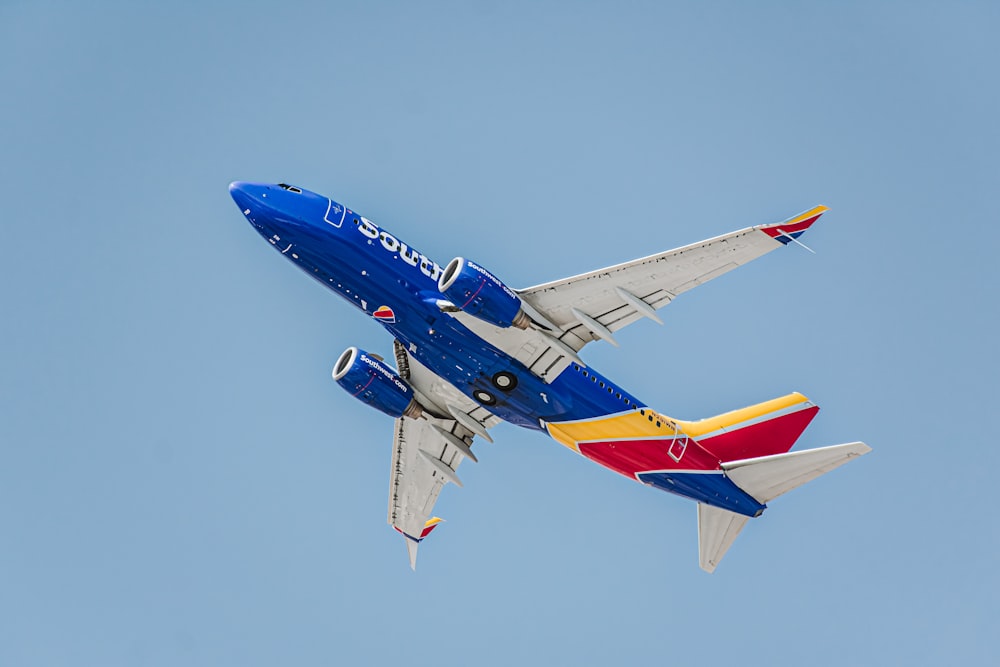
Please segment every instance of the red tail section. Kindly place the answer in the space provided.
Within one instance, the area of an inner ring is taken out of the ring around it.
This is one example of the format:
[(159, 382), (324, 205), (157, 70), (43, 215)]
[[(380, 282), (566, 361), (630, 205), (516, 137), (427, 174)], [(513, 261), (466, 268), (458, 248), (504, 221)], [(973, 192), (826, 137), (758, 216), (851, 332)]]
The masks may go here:
[(788, 452), (820, 409), (801, 394), (794, 393), (786, 396), (699, 422), (690, 422), (682, 424), (689, 433), (700, 432), (696, 437), (699, 444), (723, 462), (773, 455)]

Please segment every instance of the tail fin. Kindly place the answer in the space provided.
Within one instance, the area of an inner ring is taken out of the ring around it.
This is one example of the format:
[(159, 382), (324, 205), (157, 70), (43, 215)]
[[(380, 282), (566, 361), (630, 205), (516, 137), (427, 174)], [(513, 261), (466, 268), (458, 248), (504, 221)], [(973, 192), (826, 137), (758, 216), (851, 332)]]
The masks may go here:
[(818, 412), (819, 408), (803, 395), (798, 392), (697, 422), (680, 422), (685, 431), (697, 439), (699, 445), (711, 452), (721, 461), (729, 461), (780, 454), (788, 451)]
[[(720, 465), (724, 472), (736, 485), (763, 504), (836, 468), (852, 459), (870, 452), (871, 448), (861, 442), (855, 442), (827, 447), (726, 462)], [(722, 509), (698, 503), (699, 559), (701, 568), (708, 572), (713, 572), (747, 521), (748, 517)]]

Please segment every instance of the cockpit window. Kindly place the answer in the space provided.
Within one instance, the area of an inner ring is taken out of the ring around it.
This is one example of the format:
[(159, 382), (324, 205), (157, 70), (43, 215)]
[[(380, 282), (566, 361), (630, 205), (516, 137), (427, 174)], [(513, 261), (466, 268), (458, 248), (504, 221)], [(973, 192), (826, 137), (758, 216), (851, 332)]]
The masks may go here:
[(283, 183), (279, 183), (277, 186), (288, 191), (295, 193), (301, 194), (303, 192), (300, 188)]

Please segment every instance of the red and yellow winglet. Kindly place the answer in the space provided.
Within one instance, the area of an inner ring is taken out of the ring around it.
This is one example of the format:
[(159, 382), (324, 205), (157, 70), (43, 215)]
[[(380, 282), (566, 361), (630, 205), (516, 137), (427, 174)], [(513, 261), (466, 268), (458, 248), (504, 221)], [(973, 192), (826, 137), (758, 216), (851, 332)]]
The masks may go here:
[(795, 240), (816, 221), (829, 208), (821, 205), (793, 217), (785, 221), (761, 226), (759, 229), (776, 240), (786, 245), (790, 242), (799, 243)]
[(433, 517), (426, 521), (422, 530), (419, 536), (413, 536), (406, 533), (397, 526), (393, 526), (394, 530), (402, 534), (407, 538), (414, 541), (419, 542), (426, 538), (437, 526), (439, 524), (445, 521), (439, 517)]
[(433, 517), (426, 521), (424, 527), (422, 531), (419, 539), (421, 540), (425, 538), (437, 527), (439, 523), (443, 522), (443, 519), (437, 517)]

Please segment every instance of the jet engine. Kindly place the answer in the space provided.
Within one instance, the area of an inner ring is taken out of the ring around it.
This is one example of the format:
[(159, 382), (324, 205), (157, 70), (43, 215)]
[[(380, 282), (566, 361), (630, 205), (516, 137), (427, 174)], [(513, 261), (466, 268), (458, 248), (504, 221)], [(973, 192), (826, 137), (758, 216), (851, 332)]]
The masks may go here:
[(415, 399), (413, 390), (397, 373), (380, 359), (356, 347), (351, 347), (344, 351), (335, 364), (332, 375), (334, 380), (354, 397), (394, 418), (407, 417), (415, 419), (421, 416), (422, 408)]
[(438, 283), (439, 291), (449, 299), (456, 308), (482, 320), (503, 328), (514, 327), (527, 330), (531, 319), (523, 312), (521, 299), (490, 272), (473, 262), (461, 257), (455, 257), (444, 269)]

